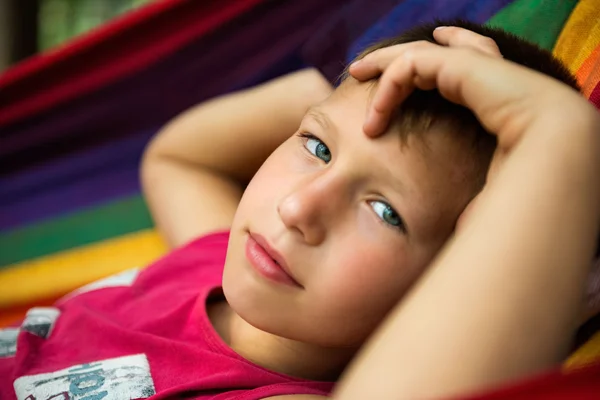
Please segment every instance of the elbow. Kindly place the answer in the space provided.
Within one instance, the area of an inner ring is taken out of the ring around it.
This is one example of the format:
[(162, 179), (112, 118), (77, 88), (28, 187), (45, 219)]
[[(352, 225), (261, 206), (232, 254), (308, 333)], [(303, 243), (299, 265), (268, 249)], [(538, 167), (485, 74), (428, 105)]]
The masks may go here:
[(159, 132), (154, 138), (152, 138), (143, 151), (139, 166), (139, 177), (143, 193), (147, 194), (148, 188), (152, 186), (151, 182), (156, 179), (158, 168), (165, 158), (160, 148), (160, 141), (156, 140), (160, 136)]
[(148, 151), (148, 147), (144, 152), (141, 159), (139, 167), (139, 178), (142, 192), (147, 198), (149, 188), (153, 186), (152, 181), (156, 174), (154, 172), (156, 163), (158, 162), (157, 158), (152, 152)]

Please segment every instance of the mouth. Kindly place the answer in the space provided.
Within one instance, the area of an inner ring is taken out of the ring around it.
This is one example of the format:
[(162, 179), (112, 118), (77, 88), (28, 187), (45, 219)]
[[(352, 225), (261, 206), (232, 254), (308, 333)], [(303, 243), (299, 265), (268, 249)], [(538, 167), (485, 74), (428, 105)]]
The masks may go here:
[(257, 272), (264, 277), (274, 282), (304, 289), (293, 276), (286, 262), (285, 258), (272, 247), (264, 237), (256, 233), (249, 232), (246, 243), (246, 257)]

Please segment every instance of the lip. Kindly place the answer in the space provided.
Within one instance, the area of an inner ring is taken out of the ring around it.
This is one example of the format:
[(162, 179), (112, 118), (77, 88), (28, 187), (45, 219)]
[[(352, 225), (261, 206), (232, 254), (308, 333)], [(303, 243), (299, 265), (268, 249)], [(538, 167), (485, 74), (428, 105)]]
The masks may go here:
[(290, 271), (288, 266), (283, 256), (272, 247), (264, 237), (259, 234), (249, 232), (246, 243), (245, 249), (246, 257), (257, 272), (269, 280), (295, 287), (303, 288), (293, 276)]

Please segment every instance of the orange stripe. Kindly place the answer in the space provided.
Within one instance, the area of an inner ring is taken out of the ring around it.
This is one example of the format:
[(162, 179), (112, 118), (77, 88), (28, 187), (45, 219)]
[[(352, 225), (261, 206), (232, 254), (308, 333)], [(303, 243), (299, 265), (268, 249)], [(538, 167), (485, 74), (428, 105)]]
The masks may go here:
[(600, 62), (594, 70), (588, 77), (585, 83), (583, 89), (583, 95), (589, 99), (594, 91), (598, 87), (600, 80)]
[(597, 61), (600, 56), (600, 45), (598, 45), (584, 62), (577, 72), (576, 75), (578, 82), (584, 82), (592, 71)]
[(7, 327), (18, 323), (23, 320), (27, 311), (33, 307), (48, 307), (53, 305), (59, 298), (52, 298), (50, 299), (41, 299), (32, 304), (24, 305), (19, 306), (7, 309), (1, 310), (0, 317), (0, 328)]
[(581, 67), (577, 72), (576, 77), (578, 82), (582, 87), (584, 96), (589, 98), (594, 88), (600, 79), (600, 44), (594, 50), (588, 58), (584, 62)]

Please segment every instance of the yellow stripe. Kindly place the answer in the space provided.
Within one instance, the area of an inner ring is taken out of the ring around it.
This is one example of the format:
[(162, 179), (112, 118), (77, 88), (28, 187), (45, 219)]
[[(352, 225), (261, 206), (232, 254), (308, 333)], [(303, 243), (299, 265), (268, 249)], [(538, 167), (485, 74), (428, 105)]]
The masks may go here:
[(555, 45), (554, 54), (564, 62), (573, 74), (575, 75), (586, 59), (590, 56), (593, 51), (600, 43), (600, 1), (596, 0), (580, 0), (573, 12), (567, 21)]
[(582, 346), (573, 354), (571, 355), (563, 366), (567, 370), (575, 369), (592, 363), (600, 361), (600, 332), (598, 332)]
[(167, 248), (163, 241), (155, 230), (145, 230), (73, 249), (11, 265), (0, 270), (0, 310), (24, 304), (30, 304), (38, 300), (59, 297), (83, 285), (124, 270), (135, 267), (143, 267), (165, 253)]

